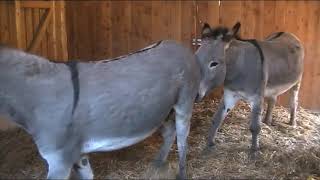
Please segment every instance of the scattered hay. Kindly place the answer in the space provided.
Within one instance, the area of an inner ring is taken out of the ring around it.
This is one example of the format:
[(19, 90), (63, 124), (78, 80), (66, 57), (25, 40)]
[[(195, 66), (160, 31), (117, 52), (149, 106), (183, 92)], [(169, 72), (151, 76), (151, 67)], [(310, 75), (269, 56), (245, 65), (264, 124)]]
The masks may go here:
[[(263, 123), (260, 137), (261, 151), (256, 161), (250, 160), (248, 154), (251, 141), (251, 134), (248, 129), (249, 125), (249, 115), (250, 111), (248, 105), (244, 103), (240, 103), (235, 109), (231, 111), (218, 133), (216, 141), (217, 145), (216, 150), (208, 157), (203, 158), (202, 153), (206, 143), (207, 132), (210, 125), (210, 120), (217, 106), (217, 100), (207, 100), (196, 104), (193, 117), (189, 139), (188, 168), (188, 177), (193, 178), (215, 178), (219, 179), (223, 178), (260, 179), (320, 179), (320, 116), (312, 113), (307, 110), (300, 108), (297, 117), (297, 127), (294, 128), (287, 124), (289, 115), (287, 109), (282, 107), (276, 107), (273, 114), (276, 124), (275, 126), (268, 126)], [(138, 144), (129, 148), (109, 153), (94, 153), (90, 155), (92, 165), (96, 178), (133, 178), (137, 179), (144, 178), (153, 179), (174, 178), (177, 171), (177, 149), (175, 144), (169, 156), (169, 168), (163, 171), (159, 171), (151, 168), (150, 164), (157, 152), (161, 143), (161, 139), (158, 133), (157, 134)], [(7, 132), (0, 132), (0, 179), (33, 178), (44, 178), (46, 174), (46, 167), (44, 162), (39, 155), (31, 138), (23, 130), (15, 130)]]

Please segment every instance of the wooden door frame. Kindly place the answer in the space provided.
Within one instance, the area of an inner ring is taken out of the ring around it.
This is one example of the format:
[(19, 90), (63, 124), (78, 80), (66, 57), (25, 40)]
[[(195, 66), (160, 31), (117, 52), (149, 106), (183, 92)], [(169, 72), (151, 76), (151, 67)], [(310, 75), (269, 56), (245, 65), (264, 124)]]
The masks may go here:
[[(25, 1), (15, 0), (15, 18), (17, 47), (20, 49), (26, 50), (28, 52), (35, 53), (39, 49), (41, 42), (45, 36), (45, 35), (50, 23), (52, 22), (52, 32), (53, 32), (52, 36), (53, 42), (52, 48), (54, 59), (60, 58), (64, 60), (68, 60), (67, 43), (67, 38), (65, 20), (65, 1), (38, 1), (34, 0), (30, 1)], [(42, 17), (41, 17), (40, 21), (33, 38), (26, 48), (24, 49), (22, 41), (21, 18), (21, 12), (22, 8), (40, 8), (46, 10)], [(58, 53), (58, 43), (61, 43), (61, 47)], [(60, 36), (59, 40), (57, 33), (59, 30)], [(62, 54), (59, 56), (58, 54)]]

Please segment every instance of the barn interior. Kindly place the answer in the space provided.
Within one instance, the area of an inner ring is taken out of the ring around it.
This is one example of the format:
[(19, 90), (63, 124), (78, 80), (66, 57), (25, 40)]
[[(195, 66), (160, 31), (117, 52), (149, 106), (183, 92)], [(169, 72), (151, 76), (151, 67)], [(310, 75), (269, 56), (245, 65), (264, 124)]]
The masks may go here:
[[(197, 41), (200, 37), (202, 25), (206, 22), (215, 27), (221, 25), (231, 28), (237, 21), (241, 22), (240, 37), (247, 39), (253, 39), (262, 40), (272, 33), (280, 31), (290, 32), (296, 35), (302, 42), (305, 50), (304, 71), (299, 97), (299, 105), (297, 117), (297, 128), (289, 126), (288, 93), (281, 95), (272, 116), (276, 121), (275, 126), (270, 126), (263, 124), (260, 136), (261, 148), (258, 159), (252, 161), (248, 154), (251, 137), (249, 129), (249, 107), (247, 103), (241, 101), (230, 113), (219, 131), (217, 138), (217, 149), (209, 156), (205, 156), (201, 153), (206, 144), (207, 132), (211, 123), (211, 119), (216, 110), (222, 94), (222, 87), (216, 90), (202, 102), (195, 104), (194, 112), (192, 117), (190, 134), (188, 138), (189, 146), (187, 161), (189, 178), (204, 179), (210, 178), (225, 179), (320, 179), (320, 96), (318, 91), (320, 87), (320, 1), (162, 1), (17, 1), (0, 1), (0, 43), (48, 58), (53, 61), (92, 61), (113, 58), (133, 52), (160, 40), (171, 39), (179, 42), (195, 51), (198, 47)], [(153, 136), (131, 147), (112, 152), (100, 153), (91, 153), (91, 164), (96, 178), (120, 179), (127, 178), (139, 179), (144, 178), (174, 178), (177, 171), (177, 147), (174, 145), (169, 156), (167, 169), (155, 170), (150, 167), (150, 163), (157, 152), (162, 141), (160, 134), (156, 132)], [(46, 164), (40, 156), (34, 143), (28, 133), (4, 119), (0, 119), (0, 179), (46, 178), (47, 170)]]

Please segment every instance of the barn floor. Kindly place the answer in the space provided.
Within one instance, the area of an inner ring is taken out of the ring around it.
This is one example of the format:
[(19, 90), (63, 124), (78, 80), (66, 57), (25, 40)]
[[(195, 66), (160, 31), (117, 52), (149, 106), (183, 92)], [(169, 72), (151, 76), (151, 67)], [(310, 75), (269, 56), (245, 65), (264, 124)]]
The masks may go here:
[[(188, 172), (189, 178), (240, 178), (279, 179), (283, 178), (298, 179), (320, 179), (320, 116), (311, 113), (306, 110), (299, 108), (297, 128), (293, 128), (287, 125), (288, 119), (288, 113), (286, 109), (281, 107), (276, 107), (273, 116), (276, 120), (276, 126), (269, 127), (263, 124), (260, 137), (261, 149), (257, 160), (251, 160), (248, 155), (251, 138), (251, 134), (248, 128), (248, 106), (244, 103), (240, 103), (228, 116), (217, 137), (217, 149), (210, 155), (206, 157), (202, 156), (202, 150), (205, 146), (205, 141), (211, 117), (214, 112), (217, 105), (217, 100), (207, 100), (196, 105), (192, 121), (191, 132), (189, 137)], [(111, 179), (118, 178), (174, 178), (177, 170), (177, 153), (175, 145), (169, 156), (169, 169), (158, 171), (151, 169), (149, 165), (156, 153), (161, 142), (160, 134), (157, 134), (132, 147), (117, 151), (108, 153), (99, 153), (91, 154), (91, 162), (96, 178), (107, 178)], [(40, 157), (30, 137), (23, 130), (12, 130), (14, 131), (0, 133), (0, 179), (15, 178), (44, 178), (46, 174), (46, 168), (45, 164)]]

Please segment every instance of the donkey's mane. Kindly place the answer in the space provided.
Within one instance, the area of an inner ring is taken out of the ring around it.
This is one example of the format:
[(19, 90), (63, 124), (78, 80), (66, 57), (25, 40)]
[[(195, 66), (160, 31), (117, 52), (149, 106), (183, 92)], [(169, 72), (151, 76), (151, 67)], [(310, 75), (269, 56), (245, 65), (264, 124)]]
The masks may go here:
[(221, 36), (223, 37), (227, 36), (227, 34), (229, 31), (230, 30), (226, 27), (222, 26), (218, 26), (218, 27), (211, 29), (211, 31), (210, 32), (203, 35), (202, 38), (211, 38), (216, 39)]
[(102, 60), (103, 63), (107, 63), (107, 62), (119, 60), (130, 56), (136, 54), (140, 53), (145, 52), (158, 46), (163, 42), (161, 41), (158, 42), (147, 47), (133, 52), (125, 55), (110, 59)]

